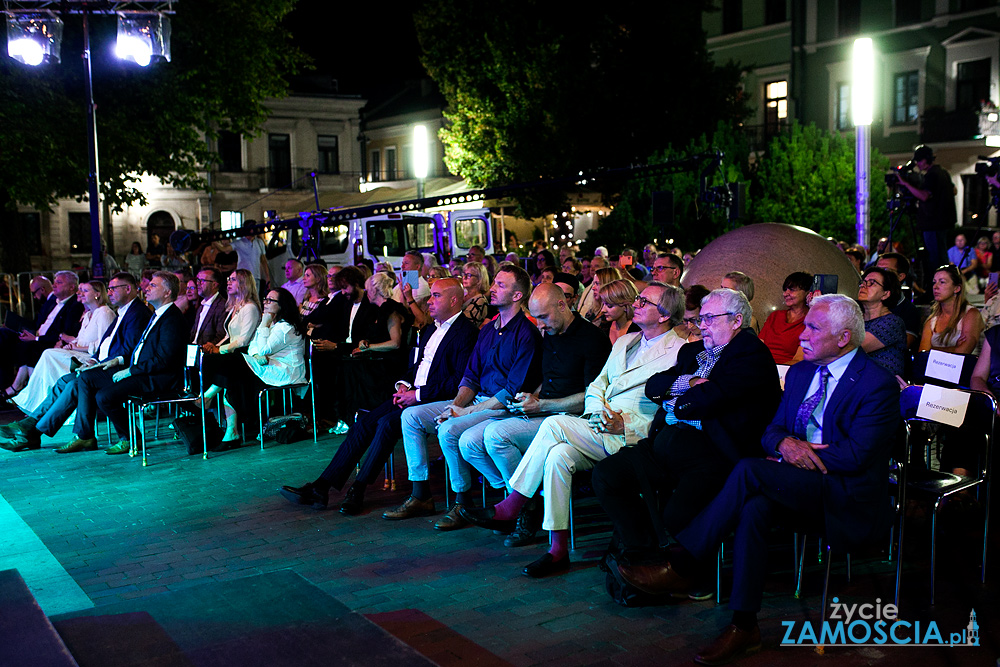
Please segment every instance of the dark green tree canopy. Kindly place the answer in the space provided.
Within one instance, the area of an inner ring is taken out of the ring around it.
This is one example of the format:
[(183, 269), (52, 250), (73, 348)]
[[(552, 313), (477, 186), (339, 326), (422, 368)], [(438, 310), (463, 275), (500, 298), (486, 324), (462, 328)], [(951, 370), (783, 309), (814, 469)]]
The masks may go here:
[(566, 175), (580, 169), (615, 167), (645, 162), (651, 154), (670, 145), (685, 145), (723, 119), (739, 120), (747, 110), (738, 88), (739, 72), (734, 66), (717, 67), (707, 55), (700, 17), (708, 2), (651, 3), (628, 0), (585, 9), (576, 3), (547, 0), (504, 0), (488, 3), (471, 0), (425, 0), (414, 17), (426, 69), (441, 89), (449, 105), (445, 115), (449, 125), (441, 133), (449, 169), (481, 187)]

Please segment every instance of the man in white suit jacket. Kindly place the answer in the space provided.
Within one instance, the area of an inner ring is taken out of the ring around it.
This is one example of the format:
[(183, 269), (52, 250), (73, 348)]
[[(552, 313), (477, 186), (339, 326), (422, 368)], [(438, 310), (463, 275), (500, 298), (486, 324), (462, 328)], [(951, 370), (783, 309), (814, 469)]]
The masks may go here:
[(685, 296), (682, 289), (653, 281), (636, 300), (633, 322), (640, 327), (641, 333), (627, 334), (618, 339), (603, 369), (587, 389), (583, 417), (557, 415), (544, 421), (510, 480), (513, 493), (496, 507), (483, 510), (466, 510), (462, 515), (476, 525), (511, 532), (520, 507), (545, 486), (543, 528), (551, 532), (552, 544), (549, 552), (526, 568), (525, 575), (539, 577), (568, 569), (568, 523), (572, 475), (576, 471), (591, 469), (595, 463), (645, 437), (658, 406), (645, 397), (644, 385), (651, 375), (670, 368), (675, 364), (678, 351), (685, 342), (671, 330), (683, 317)]

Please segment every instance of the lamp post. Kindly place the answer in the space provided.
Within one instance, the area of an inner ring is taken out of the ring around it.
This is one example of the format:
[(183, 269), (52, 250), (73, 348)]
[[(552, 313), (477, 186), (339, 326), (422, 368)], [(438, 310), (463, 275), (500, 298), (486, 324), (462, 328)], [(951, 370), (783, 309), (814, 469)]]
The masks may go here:
[[(170, 61), (170, 24), (166, 14), (171, 13), (173, 0), (129, 0), (125, 1), (63, 0), (59, 12), (64, 15), (80, 14), (82, 19), (84, 45), (82, 57), (84, 65), (88, 128), (88, 194), (90, 214), (92, 249), (92, 273), (94, 277), (104, 277), (104, 259), (102, 251), (100, 219), (98, 147), (96, 121), (96, 107), (94, 103), (89, 26), (89, 17), (94, 14), (117, 15), (118, 24), (116, 53), (119, 58), (145, 67), (154, 61)], [(59, 63), (63, 20), (45, 7), (53, 5), (52, 0), (8, 0), (5, 4), (8, 38), (8, 56), (26, 65), (37, 66), (46, 63)]]
[(417, 199), (422, 199), (424, 196), (424, 186), (428, 171), (428, 150), (427, 131), (425, 125), (416, 125), (413, 129), (413, 166), (414, 172), (417, 182)]
[(870, 128), (873, 118), (874, 94), (874, 53), (872, 40), (868, 38), (860, 38), (854, 41), (853, 54), (853, 71), (851, 95), (852, 111), (852, 119), (856, 132), (856, 227), (857, 243), (866, 248), (869, 246), (869, 203), (868, 199), (870, 187)]

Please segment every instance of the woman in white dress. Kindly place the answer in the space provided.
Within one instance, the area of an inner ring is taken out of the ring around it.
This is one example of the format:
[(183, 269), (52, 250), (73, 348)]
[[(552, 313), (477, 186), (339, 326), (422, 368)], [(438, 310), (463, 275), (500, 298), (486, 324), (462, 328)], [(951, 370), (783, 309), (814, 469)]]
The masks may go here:
[(116, 315), (109, 305), (107, 287), (102, 281), (95, 280), (79, 285), (77, 299), (84, 304), (85, 311), (79, 333), (74, 337), (63, 333), (55, 347), (44, 351), (33, 369), (26, 366), (20, 367), (11, 388), (7, 390), (8, 395), (20, 390), (11, 400), (25, 413), (33, 412), (47, 397), (59, 378), (70, 372), (73, 359), (84, 360), (96, 352), (107, 330), (113, 325)]

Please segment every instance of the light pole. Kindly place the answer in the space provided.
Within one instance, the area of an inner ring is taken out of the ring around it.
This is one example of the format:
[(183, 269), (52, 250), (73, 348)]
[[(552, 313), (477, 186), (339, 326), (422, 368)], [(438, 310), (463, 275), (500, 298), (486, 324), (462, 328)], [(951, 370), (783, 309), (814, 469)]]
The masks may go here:
[(853, 56), (853, 72), (851, 93), (852, 117), (856, 132), (856, 225), (857, 243), (865, 248), (869, 248), (869, 213), (870, 167), (870, 128), (873, 118), (874, 94), (874, 53), (872, 40), (868, 38), (860, 38), (854, 41)]
[(422, 199), (424, 196), (424, 186), (428, 171), (428, 150), (427, 131), (425, 125), (416, 125), (413, 129), (413, 164), (414, 174), (417, 181), (417, 199)]
[[(94, 277), (105, 277), (101, 238), (99, 188), (99, 169), (96, 118), (96, 106), (94, 102), (89, 27), (89, 18), (92, 14), (117, 15), (118, 24), (116, 53), (119, 58), (145, 67), (154, 61), (170, 61), (170, 24), (166, 14), (172, 13), (173, 0), (131, 0), (125, 1), (63, 0), (58, 13), (82, 15), (84, 46), (83, 54), (88, 126), (88, 195), (90, 214), (92, 249), (92, 273)], [(59, 63), (63, 21), (53, 12), (45, 8), (54, 4), (50, 0), (7, 0), (4, 6), (7, 22), (9, 56), (25, 65), (36, 66), (46, 63)]]

